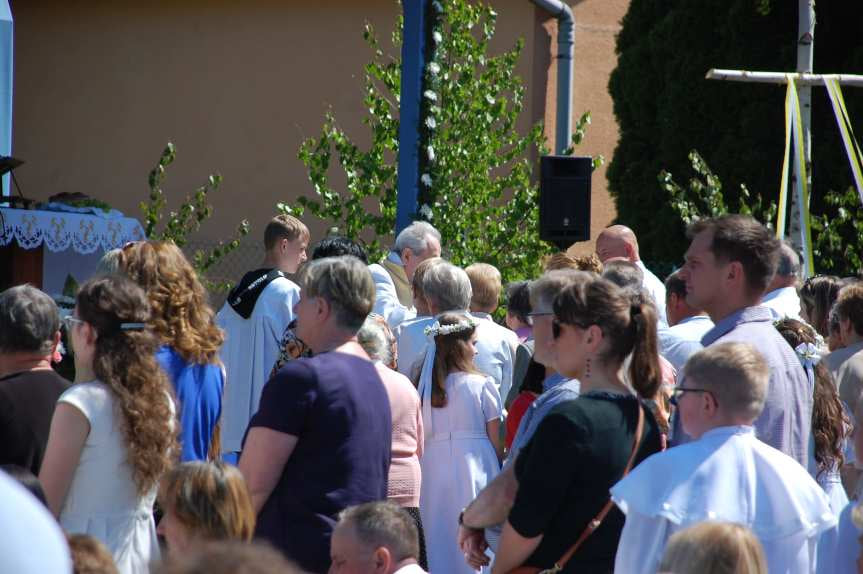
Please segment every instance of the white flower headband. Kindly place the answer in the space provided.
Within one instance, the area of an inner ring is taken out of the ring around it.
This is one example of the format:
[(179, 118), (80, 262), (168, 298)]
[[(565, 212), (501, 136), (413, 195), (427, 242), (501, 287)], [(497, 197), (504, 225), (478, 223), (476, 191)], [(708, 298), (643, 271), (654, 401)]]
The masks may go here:
[(424, 328), (424, 334), (427, 336), (436, 337), (439, 335), (447, 335), (472, 329), (476, 327), (477, 323), (470, 319), (466, 321), (461, 321), (457, 323), (445, 325), (441, 325), (437, 320), (432, 324)]

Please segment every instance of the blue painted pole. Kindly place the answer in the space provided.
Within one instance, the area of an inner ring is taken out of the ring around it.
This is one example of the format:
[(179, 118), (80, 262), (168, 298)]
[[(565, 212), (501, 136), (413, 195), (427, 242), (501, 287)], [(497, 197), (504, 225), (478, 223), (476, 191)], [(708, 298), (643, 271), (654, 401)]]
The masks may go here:
[[(0, 156), (12, 156), (12, 117), (13, 95), (13, 20), (8, 0), (0, 0)], [(2, 187), (4, 196), (11, 196), (10, 177), (7, 173), (3, 178)]]
[(419, 127), (423, 80), (425, 64), (426, 22), (428, 0), (402, 0), (404, 21), (402, 55), (398, 168), (397, 195), (396, 234), (409, 225), (417, 211), (419, 176)]

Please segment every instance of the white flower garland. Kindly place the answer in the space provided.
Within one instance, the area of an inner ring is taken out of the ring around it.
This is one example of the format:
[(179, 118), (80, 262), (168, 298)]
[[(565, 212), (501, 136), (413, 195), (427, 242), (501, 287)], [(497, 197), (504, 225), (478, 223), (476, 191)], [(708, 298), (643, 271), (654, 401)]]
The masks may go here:
[(437, 320), (432, 324), (424, 328), (424, 335), (436, 337), (439, 335), (447, 335), (472, 329), (476, 327), (477, 323), (469, 319), (467, 321), (446, 325), (442, 325)]

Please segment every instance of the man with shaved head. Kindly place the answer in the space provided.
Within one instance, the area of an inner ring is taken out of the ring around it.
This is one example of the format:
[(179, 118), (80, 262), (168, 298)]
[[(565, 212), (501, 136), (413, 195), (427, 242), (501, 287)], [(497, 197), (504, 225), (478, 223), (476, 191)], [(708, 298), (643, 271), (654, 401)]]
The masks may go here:
[(638, 266), (643, 271), (643, 287), (652, 295), (657, 308), (660, 327), (667, 327), (667, 322), (665, 305), (666, 297), (665, 285), (648, 269), (640, 259), (638, 242), (633, 230), (623, 225), (612, 225), (601, 232), (596, 241), (596, 254), (603, 263), (610, 260), (627, 260)]

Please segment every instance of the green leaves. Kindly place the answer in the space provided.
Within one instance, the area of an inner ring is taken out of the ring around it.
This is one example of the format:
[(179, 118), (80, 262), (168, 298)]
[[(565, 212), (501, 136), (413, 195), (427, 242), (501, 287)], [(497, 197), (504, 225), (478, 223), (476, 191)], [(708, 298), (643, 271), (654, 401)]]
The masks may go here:
[[(167, 168), (176, 158), (175, 146), (169, 142), (164, 149), (156, 166), (150, 173), (148, 179), (150, 190), (147, 202), (141, 202), (140, 207), (144, 215), (146, 235), (149, 239), (174, 242), (179, 248), (185, 246), (190, 235), (197, 231), (200, 227), (214, 212), (208, 201), (208, 195), (218, 189), (222, 182), (222, 177), (217, 174), (210, 174), (205, 183), (187, 196), (177, 211), (172, 211), (164, 215), (167, 203), (162, 187), (167, 173)], [(210, 283), (203, 274), (215, 265), (227, 254), (239, 247), (241, 238), (249, 233), (249, 223), (244, 219), (237, 227), (233, 238), (226, 243), (221, 241), (210, 251), (196, 250), (193, 257), (193, 265), (206, 286), (215, 290), (229, 290), (230, 283)], [(156, 229), (164, 219), (162, 230)]]
[[(525, 87), (514, 71), (524, 44), (521, 38), (504, 53), (491, 54), (488, 45), (495, 32), (497, 13), (487, 4), (465, 0), (435, 0), (432, 5), (431, 49), (425, 71), (420, 126), (421, 131), (418, 218), (428, 220), (442, 232), (445, 255), (460, 266), (483, 260), (499, 268), (505, 282), (538, 275), (542, 259), (551, 248), (538, 238), (538, 190), (532, 176), (536, 156), (545, 153), (542, 125), (530, 126), (526, 133), (519, 133), (516, 125), (524, 104)], [(340, 233), (365, 242), (373, 260), (383, 256), (395, 223), (398, 140), (398, 108), (400, 79), (401, 25), (386, 55), (372, 27), (366, 23), (363, 34), (373, 56), (366, 66), (363, 84), (364, 104), (368, 114), (363, 120), (370, 130), (370, 144), (362, 149), (349, 139), (330, 112), (326, 115), (320, 135), (303, 142), (297, 155), (307, 168), (312, 192), (299, 199), (296, 206), (278, 205), (279, 209), (296, 214), (299, 208), (339, 228)], [(572, 145), (579, 145), (591, 118), (587, 112), (578, 123)]]

